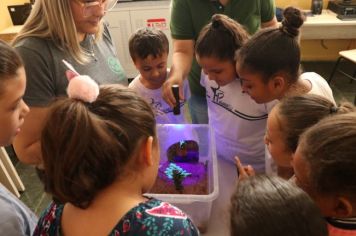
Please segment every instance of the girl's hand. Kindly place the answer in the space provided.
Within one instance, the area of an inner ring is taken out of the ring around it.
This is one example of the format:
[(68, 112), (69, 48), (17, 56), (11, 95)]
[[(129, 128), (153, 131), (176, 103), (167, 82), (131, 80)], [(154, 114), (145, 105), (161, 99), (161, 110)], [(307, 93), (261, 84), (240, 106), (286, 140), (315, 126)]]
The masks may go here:
[(255, 176), (255, 172), (252, 166), (249, 165), (245, 166), (242, 165), (239, 159), (239, 157), (235, 156), (235, 163), (237, 168), (238, 176), (238, 180), (242, 180), (247, 178), (251, 176)]

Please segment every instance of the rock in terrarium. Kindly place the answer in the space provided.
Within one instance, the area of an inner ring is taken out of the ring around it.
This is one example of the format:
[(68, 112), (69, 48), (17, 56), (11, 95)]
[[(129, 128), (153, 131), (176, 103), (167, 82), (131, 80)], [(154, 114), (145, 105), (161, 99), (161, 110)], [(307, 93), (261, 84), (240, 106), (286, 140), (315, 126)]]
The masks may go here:
[(167, 153), (167, 159), (172, 162), (198, 162), (199, 160), (199, 147), (197, 142), (193, 140), (182, 140), (178, 142), (173, 144), (168, 148)]

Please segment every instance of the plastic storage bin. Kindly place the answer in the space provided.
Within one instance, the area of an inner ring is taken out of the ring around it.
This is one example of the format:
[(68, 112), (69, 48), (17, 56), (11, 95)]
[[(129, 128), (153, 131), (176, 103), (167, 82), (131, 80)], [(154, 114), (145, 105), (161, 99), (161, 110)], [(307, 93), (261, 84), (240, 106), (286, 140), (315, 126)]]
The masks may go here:
[(178, 207), (190, 216), (194, 223), (199, 229), (202, 232), (206, 231), (209, 221), (213, 201), (217, 198), (219, 193), (218, 182), (218, 172), (215, 141), (212, 129), (206, 124), (166, 124), (162, 125), (157, 125), (157, 131), (159, 140), (161, 155), (161, 162), (167, 162), (167, 157), (166, 152), (169, 146), (182, 140), (195, 140), (199, 145), (199, 162), (203, 162), (208, 161), (208, 167), (207, 171), (208, 179), (208, 194), (204, 195), (182, 194), (156, 194), (148, 193), (145, 195), (152, 197), (168, 202)]

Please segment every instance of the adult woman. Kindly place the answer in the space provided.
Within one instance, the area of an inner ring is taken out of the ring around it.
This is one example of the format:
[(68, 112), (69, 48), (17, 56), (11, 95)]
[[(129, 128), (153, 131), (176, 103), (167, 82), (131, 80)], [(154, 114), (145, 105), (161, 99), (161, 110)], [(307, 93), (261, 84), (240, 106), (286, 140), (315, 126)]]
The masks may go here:
[(57, 97), (66, 95), (65, 91), (68, 82), (65, 76), (66, 68), (62, 62), (63, 59), (68, 60), (80, 74), (90, 75), (98, 84), (118, 83), (126, 85), (127, 79), (117, 58), (109, 32), (102, 19), (107, 10), (115, 5), (116, 0), (101, 0), (89, 2), (81, 0), (36, 0), (31, 13), (23, 28), (13, 43), (24, 62), (27, 78), (27, 86), (24, 99), (31, 109), (23, 128), (23, 132), (15, 139), (14, 146), (18, 157), (25, 163), (38, 165), (41, 163), (40, 140), (41, 132), (48, 109), (48, 104)]

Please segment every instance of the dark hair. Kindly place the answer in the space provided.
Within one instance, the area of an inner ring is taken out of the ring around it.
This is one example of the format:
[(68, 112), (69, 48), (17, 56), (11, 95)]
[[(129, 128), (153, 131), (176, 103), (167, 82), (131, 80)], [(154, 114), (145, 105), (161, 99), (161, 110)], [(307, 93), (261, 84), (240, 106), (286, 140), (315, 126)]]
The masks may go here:
[(154, 114), (148, 104), (131, 90), (117, 85), (101, 86), (99, 95), (94, 103), (86, 103), (77, 99), (65, 98), (56, 101), (51, 108), (47, 122), (43, 130), (41, 142), (45, 173), (45, 188), (56, 199), (62, 203), (69, 202), (78, 207), (85, 208), (89, 206), (96, 194), (109, 185), (117, 178), (126, 174), (131, 167), (137, 167), (135, 160), (138, 151), (138, 147), (144, 139), (150, 136), (156, 137)]
[(0, 41), (0, 96), (2, 92), (2, 82), (3, 84), (5, 79), (6, 80), (17, 75), (18, 69), (21, 67), (23, 67), (23, 63), (18, 53), (10, 46), (5, 42), (1, 40)]
[(299, 76), (300, 60), (300, 49), (297, 37), (299, 33), (299, 29), (303, 23), (304, 19), (304, 16), (301, 11), (293, 7), (289, 7), (284, 10), (284, 19), (280, 28), (268, 28), (260, 31), (253, 36), (237, 53), (237, 62), (243, 70), (246, 69), (253, 72), (259, 73), (263, 76), (263, 80), (266, 84), (272, 76), (278, 72), (283, 74), (290, 84), (296, 82)]
[(129, 48), (130, 56), (134, 62), (137, 57), (143, 59), (144, 59), (151, 55), (154, 57), (160, 56), (164, 53), (169, 53), (169, 44), (167, 36), (161, 30), (149, 28), (142, 28), (137, 30), (134, 34), (132, 34), (129, 40)]
[(196, 42), (195, 50), (196, 54), (200, 57), (215, 57), (221, 60), (228, 60), (235, 61), (235, 54), (236, 50), (240, 48), (247, 40), (249, 36), (245, 29), (238, 23), (234, 20), (225, 15), (215, 14), (212, 18), (211, 22), (204, 27), (201, 31)]
[(345, 102), (336, 107), (333, 102), (332, 102), (326, 98), (318, 95), (308, 94), (303, 95), (288, 97), (283, 98), (280, 103), (277, 104), (275, 109), (278, 109), (277, 119), (278, 119), (280, 128), (284, 134), (284, 138), (286, 141), (286, 145), (290, 151), (294, 153), (296, 149), (298, 144), (299, 136), (308, 128), (315, 124), (322, 119), (332, 114), (340, 114), (349, 112), (356, 111), (355, 107), (350, 103)]
[(324, 119), (306, 131), (301, 137), (298, 149), (303, 157), (309, 165), (310, 169), (309, 176), (311, 188), (315, 189), (317, 193), (328, 194), (344, 194), (355, 199), (356, 197), (356, 147), (356, 112), (351, 113), (331, 116)]
[(236, 191), (233, 195), (231, 201), (231, 235), (235, 236), (273, 236), (277, 235), (300, 236), (320, 236), (327, 235), (326, 224), (318, 208), (307, 194), (292, 183), (276, 176), (270, 176), (258, 175), (239, 181)]

